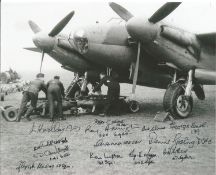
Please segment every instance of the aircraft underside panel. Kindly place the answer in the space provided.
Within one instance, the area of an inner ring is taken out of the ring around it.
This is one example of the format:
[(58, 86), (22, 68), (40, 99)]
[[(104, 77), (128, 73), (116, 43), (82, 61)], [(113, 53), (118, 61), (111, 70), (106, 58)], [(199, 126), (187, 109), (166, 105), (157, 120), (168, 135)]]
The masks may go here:
[[(152, 67), (148, 65), (144, 64), (146, 63), (141, 63), (139, 67), (137, 83), (139, 85), (164, 89), (166, 89), (169, 84), (170, 84), (172, 80), (172, 76), (166, 72), (159, 69), (156, 66)], [(129, 82), (132, 83), (134, 71), (133, 70), (130, 76)]]

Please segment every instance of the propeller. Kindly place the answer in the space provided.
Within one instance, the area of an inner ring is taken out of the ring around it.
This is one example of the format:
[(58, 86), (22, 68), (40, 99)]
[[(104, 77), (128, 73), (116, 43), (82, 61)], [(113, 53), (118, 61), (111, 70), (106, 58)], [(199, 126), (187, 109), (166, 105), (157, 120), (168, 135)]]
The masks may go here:
[(150, 21), (148, 22), (156, 23), (160, 21), (166, 17), (176, 9), (181, 3), (182, 2), (168, 2), (166, 3), (161, 7), (148, 19)]
[(109, 3), (109, 4), (112, 9), (123, 19), (126, 21), (127, 21), (133, 17), (133, 15), (127, 10), (123, 7), (116, 3), (112, 2)]
[[(181, 3), (182, 2), (167, 2), (154, 13), (148, 20), (149, 22), (156, 23), (160, 21), (166, 17), (176, 9)], [(120, 17), (126, 21), (129, 21), (133, 16), (128, 10), (116, 3), (112, 2), (109, 3), (110, 6)]]
[(34, 52), (38, 52), (41, 53), (41, 50), (39, 48), (33, 47), (27, 47), (29, 48), (25, 48), (23, 49), (29, 50)]
[(114, 3), (115, 2), (110, 2), (109, 4), (112, 9), (124, 20), (126, 21), (126, 28), (128, 32), (132, 37), (138, 41), (138, 46), (136, 63), (134, 73), (133, 79), (132, 94), (132, 98), (134, 98), (138, 75), (139, 65), (140, 56), (141, 42), (141, 40), (143, 44), (153, 41), (157, 33), (157, 29), (155, 25), (154, 24), (160, 21), (170, 14), (173, 11), (182, 3), (180, 2), (168, 2), (166, 3), (155, 12), (149, 19), (145, 20), (138, 18), (134, 17), (128, 10), (118, 4)]
[(42, 51), (42, 55), (40, 67), (40, 74), (41, 72), (42, 67), (44, 56), (44, 51)]
[(34, 33), (37, 33), (41, 31), (40, 27), (35, 23), (33, 21), (29, 20), (29, 22), (28, 22), (30, 27)]
[(136, 63), (134, 73), (133, 79), (132, 94), (132, 100), (133, 98), (134, 100), (136, 87), (138, 75), (139, 66), (140, 54), (141, 44), (142, 43), (138, 42), (138, 46), (137, 55)]
[(23, 48), (29, 50), (36, 52), (42, 52), (41, 62), (40, 67), (40, 73), (41, 71), (43, 62), (45, 54), (46, 53), (48, 53), (52, 51), (54, 47), (55, 43), (55, 36), (59, 34), (68, 23), (71, 19), (73, 16), (75, 12), (73, 11), (72, 11), (59, 22), (48, 34), (46, 33), (40, 32), (42, 31), (38, 25), (32, 21), (31, 20), (28, 22), (30, 27), (35, 34), (33, 38), (33, 41), (37, 48)]
[(53, 37), (60, 33), (63, 29), (68, 23), (71, 19), (73, 16), (75, 12), (73, 11), (71, 12), (65, 17), (53, 28), (49, 34), (49, 36)]

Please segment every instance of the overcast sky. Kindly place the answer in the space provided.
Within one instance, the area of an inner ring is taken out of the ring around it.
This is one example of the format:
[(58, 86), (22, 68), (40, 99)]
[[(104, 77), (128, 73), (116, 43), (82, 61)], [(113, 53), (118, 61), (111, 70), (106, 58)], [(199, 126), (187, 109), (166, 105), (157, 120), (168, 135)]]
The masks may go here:
[[(34, 1), (26, 0), (1, 0), (1, 67), (2, 71), (6, 70), (10, 67), (16, 69), (17, 71), (32, 70), (36, 71), (39, 70), (41, 56), (40, 54), (24, 50), (23, 47), (34, 47), (32, 40), (33, 33), (28, 25), (28, 20), (32, 20), (38, 24), (44, 31), (49, 31), (66, 15), (71, 11), (75, 9), (75, 15), (62, 32), (68, 34), (78, 27), (93, 24), (97, 21), (104, 23), (112, 17), (118, 17), (108, 5), (109, 0), (100, 0), (96, 1), (90, 0), (60, 0), (56, 1), (46, 0), (32, 0)], [(216, 0), (187, 0), (182, 3), (171, 15), (166, 18), (166, 21), (170, 22), (191, 32), (199, 33), (216, 32), (216, 24), (215, 20), (216, 14)], [(137, 1), (133, 0), (112, 0), (115, 2), (119, 3), (136, 16), (150, 17), (159, 7), (165, 3), (165, 1), (157, 0), (152, 1), (142, 0)], [(47, 55), (46, 55), (44, 60), (43, 69), (61, 71), (60, 65)]]

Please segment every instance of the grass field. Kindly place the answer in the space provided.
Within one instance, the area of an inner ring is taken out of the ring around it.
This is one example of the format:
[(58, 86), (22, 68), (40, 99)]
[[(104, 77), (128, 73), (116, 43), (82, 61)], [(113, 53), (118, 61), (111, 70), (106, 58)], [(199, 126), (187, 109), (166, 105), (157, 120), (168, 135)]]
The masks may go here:
[[(141, 110), (135, 114), (126, 114), (119, 116), (100, 117), (92, 115), (68, 116), (66, 121), (59, 121), (55, 123), (50, 123), (48, 118), (42, 118), (38, 116), (32, 116), (32, 121), (23, 120), (19, 123), (13, 122), (7, 122), (1, 117), (0, 121), (1, 133), (1, 161), (1, 175), (28, 174), (40, 175), (55, 174), (77, 174), (81, 175), (90, 174), (131, 174), (144, 174), (189, 175), (193, 174), (200, 175), (206, 174), (211, 175), (215, 174), (215, 87), (205, 87), (206, 93), (206, 101), (199, 101), (194, 95), (194, 108), (190, 117), (183, 120), (176, 120), (174, 125), (169, 121), (162, 123), (153, 120), (156, 113), (163, 110), (162, 103), (163, 96), (165, 91), (151, 88), (141, 87), (138, 86), (136, 94), (138, 100), (141, 104)], [(21, 93), (7, 95), (5, 102), (0, 104), (4, 106), (9, 105), (19, 106), (21, 97)], [(131, 85), (122, 84), (121, 87), (121, 95), (128, 95), (131, 90)]]

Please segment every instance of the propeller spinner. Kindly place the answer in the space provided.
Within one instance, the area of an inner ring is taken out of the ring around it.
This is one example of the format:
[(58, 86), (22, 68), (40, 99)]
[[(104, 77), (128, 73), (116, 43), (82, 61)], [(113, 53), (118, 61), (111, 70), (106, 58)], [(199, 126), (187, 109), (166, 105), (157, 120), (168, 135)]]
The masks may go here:
[[(54, 47), (55, 43), (55, 36), (59, 34), (68, 23), (71, 19), (73, 16), (75, 12), (73, 11), (72, 11), (59, 22), (49, 33), (49, 34), (42, 32), (40, 28), (37, 24), (32, 21), (29, 21), (29, 23), (30, 27), (35, 34), (33, 37), (33, 41), (36, 46), (42, 53), (42, 55), (40, 67), (40, 73), (41, 71), (42, 65), (45, 53), (48, 53), (52, 51)], [(24, 49), (31, 50), (32, 50), (32, 48), (26, 48)], [(33, 49), (36, 50), (38, 49)]]

